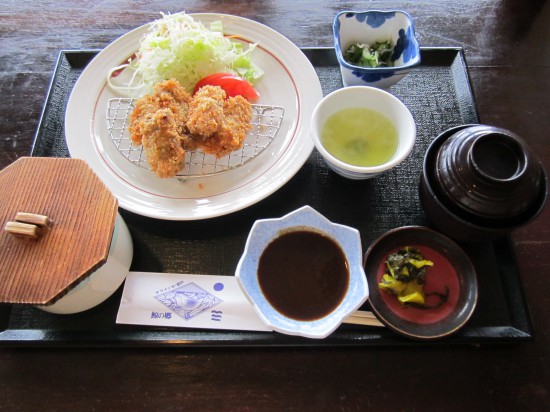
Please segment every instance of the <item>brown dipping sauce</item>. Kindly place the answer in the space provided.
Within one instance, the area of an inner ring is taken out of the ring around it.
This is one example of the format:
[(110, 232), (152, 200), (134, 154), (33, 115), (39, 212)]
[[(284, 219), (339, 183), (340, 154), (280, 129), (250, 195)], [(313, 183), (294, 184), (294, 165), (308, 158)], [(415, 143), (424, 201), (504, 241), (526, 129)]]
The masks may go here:
[(322, 318), (334, 310), (342, 301), (347, 291), (349, 284), (349, 269), (347, 260), (340, 246), (333, 240), (326, 236), (319, 233), (307, 230), (299, 230), (285, 233), (273, 240), (266, 248), (260, 257), (258, 269), (258, 278), (260, 287), (264, 295), (273, 307), (282, 314), (293, 319), (303, 321), (310, 321)]

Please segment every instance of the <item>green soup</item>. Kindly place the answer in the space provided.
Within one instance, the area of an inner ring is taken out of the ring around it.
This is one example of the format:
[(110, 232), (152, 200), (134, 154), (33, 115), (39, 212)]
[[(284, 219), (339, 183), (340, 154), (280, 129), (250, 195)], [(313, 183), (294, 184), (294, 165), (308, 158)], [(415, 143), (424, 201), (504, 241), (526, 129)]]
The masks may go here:
[(397, 130), (391, 121), (385, 116), (375, 110), (364, 108), (348, 108), (335, 113), (328, 118), (321, 130), (321, 142), (327, 151), (340, 160), (346, 163), (357, 166), (376, 166), (387, 162), (397, 150), (398, 142)]

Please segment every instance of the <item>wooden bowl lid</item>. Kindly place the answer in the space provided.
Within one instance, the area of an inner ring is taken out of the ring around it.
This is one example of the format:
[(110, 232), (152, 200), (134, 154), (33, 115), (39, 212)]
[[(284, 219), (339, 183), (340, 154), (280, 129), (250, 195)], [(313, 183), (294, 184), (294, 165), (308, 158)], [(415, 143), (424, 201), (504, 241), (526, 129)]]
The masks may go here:
[(36, 158), (26, 157), (18, 160), (0, 172), (0, 192), (3, 198), (0, 208), (0, 222), (5, 229), (7, 223), (14, 220), (19, 211), (48, 216), (52, 225), (37, 239), (22, 238), (2, 229), (0, 239), (0, 302), (33, 304), (40, 305), (53, 303), (106, 262), (109, 253), (118, 207), (117, 200), (83, 160), (63, 158)]

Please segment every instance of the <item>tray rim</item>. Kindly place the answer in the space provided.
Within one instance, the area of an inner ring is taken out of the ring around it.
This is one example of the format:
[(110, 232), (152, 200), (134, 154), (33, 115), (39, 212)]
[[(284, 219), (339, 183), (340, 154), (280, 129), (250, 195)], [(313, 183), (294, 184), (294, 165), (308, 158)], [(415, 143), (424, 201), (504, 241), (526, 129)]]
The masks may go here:
[[(9, 320), (14, 304), (0, 304), (0, 347), (114, 347), (118, 346), (131, 347), (255, 347), (260, 346), (277, 347), (365, 346), (369, 345), (380, 346), (458, 345), (519, 343), (534, 339), (534, 332), (528, 306), (517, 266), (513, 245), (510, 238), (506, 237), (493, 242), (493, 247), (507, 250), (505, 262), (499, 262), (502, 282), (507, 284), (503, 291), (510, 318), (509, 324), (498, 326), (466, 327), (459, 334), (442, 341), (420, 342), (402, 338), (385, 329), (376, 330), (368, 328), (368, 334), (358, 334), (355, 330), (337, 330), (334, 334), (323, 340), (305, 340), (284, 335), (261, 332), (217, 331), (184, 329), (180, 330), (164, 330), (154, 329), (142, 331), (132, 330), (132, 325), (122, 325), (118, 331), (91, 331), (87, 335), (80, 330), (62, 331), (43, 329), (9, 329)], [(82, 69), (101, 49), (68, 49), (59, 51), (31, 150), (31, 156), (35, 156), (54, 91), (63, 58), (70, 62), (85, 59)], [(475, 116), (479, 119), (477, 107), (463, 48), (459, 47), (420, 47), (424, 53), (448, 53), (452, 60), (450, 66), (460, 59), (458, 67), (465, 78), (467, 88), (465, 92), (469, 95)], [(314, 55), (332, 53), (334, 49), (330, 47), (300, 47), (309, 58)], [(511, 308), (510, 302), (521, 313), (515, 313)]]

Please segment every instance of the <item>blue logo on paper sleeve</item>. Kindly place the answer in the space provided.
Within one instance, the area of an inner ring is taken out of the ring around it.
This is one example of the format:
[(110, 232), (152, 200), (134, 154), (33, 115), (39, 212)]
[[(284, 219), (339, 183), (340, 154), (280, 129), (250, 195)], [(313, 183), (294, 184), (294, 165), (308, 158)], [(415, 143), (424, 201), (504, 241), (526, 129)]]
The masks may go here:
[(212, 310), (211, 313), (211, 320), (214, 321), (220, 322), (222, 320), (222, 316), (223, 312), (218, 310)]
[(174, 289), (157, 294), (154, 298), (170, 309), (173, 312), (185, 320), (189, 320), (197, 316), (223, 302), (224, 301), (206, 291), (194, 283), (188, 283), (176, 289)]

